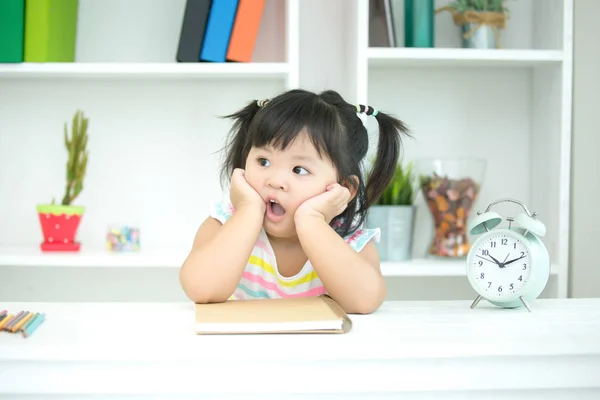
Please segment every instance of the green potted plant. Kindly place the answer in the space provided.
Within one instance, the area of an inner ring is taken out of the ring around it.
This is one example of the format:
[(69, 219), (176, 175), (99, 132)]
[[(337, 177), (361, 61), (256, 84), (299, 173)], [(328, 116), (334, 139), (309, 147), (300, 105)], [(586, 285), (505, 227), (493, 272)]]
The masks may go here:
[(89, 123), (81, 111), (77, 111), (72, 119), (71, 136), (69, 136), (66, 122), (64, 126), (64, 144), (67, 150), (66, 177), (65, 193), (60, 204), (56, 204), (54, 197), (50, 204), (40, 204), (36, 206), (44, 239), (41, 245), (42, 251), (80, 251), (80, 243), (75, 240), (76, 233), (85, 210), (83, 206), (73, 205), (74, 200), (78, 197), (82, 190), (88, 159), (88, 153), (87, 149), (88, 137), (87, 132)]
[(455, 25), (460, 26), (462, 33), (462, 46), (466, 48), (500, 48), (500, 36), (499, 29), (505, 29), (506, 21), (510, 15), (504, 4), (504, 0), (455, 0), (447, 6), (438, 9), (436, 12), (447, 11), (451, 11)]
[(411, 258), (411, 253), (415, 212), (414, 200), (418, 191), (416, 184), (416, 176), (413, 162), (409, 162), (404, 167), (400, 161), (396, 166), (394, 176), (376, 203), (369, 209), (367, 220), (368, 226), (381, 228), (381, 239), (377, 245), (381, 261), (404, 261)]

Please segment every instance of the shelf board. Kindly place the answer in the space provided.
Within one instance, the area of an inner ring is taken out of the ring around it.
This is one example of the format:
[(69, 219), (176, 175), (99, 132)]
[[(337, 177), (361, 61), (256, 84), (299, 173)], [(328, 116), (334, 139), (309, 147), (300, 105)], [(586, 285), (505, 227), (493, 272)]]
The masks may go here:
[[(91, 251), (83, 250), (77, 253), (44, 253), (36, 247), (28, 248), (0, 248), (0, 267), (67, 267), (84, 268), (88, 267), (109, 268), (180, 268), (187, 255), (187, 250), (157, 251), (142, 251), (138, 253), (111, 253), (104, 251)], [(465, 276), (465, 260), (414, 259), (403, 262), (382, 262), (381, 268), (384, 277), (428, 277)], [(551, 273), (556, 274), (557, 269), (554, 265)]]
[(475, 49), (453, 48), (369, 48), (366, 53), (370, 67), (426, 66), (442, 66), (446, 67), (455, 66), (519, 67), (531, 67), (540, 65), (561, 63), (563, 59), (563, 51), (553, 50), (524, 50), (502, 49)]
[(78, 63), (28, 63), (0, 64), (0, 79), (15, 78), (130, 78), (138, 79), (147, 78), (214, 78), (218, 77), (233, 78), (259, 78), (263, 77), (279, 79), (287, 78), (290, 66), (286, 63), (139, 63)]

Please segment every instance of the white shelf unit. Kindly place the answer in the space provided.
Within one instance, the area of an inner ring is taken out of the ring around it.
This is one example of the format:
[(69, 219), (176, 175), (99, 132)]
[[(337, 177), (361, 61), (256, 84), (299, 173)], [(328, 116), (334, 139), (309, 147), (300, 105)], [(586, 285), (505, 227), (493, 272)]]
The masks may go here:
[[(368, 37), (373, 19), (369, 14), (369, 1), (355, 0), (349, 11), (354, 23), (350, 24), (348, 35), (356, 46), (351, 51), (354, 60), (353, 71), (357, 78), (354, 93), (359, 102), (398, 116), (409, 125), (414, 137), (404, 140), (404, 162), (415, 161), (421, 158), (441, 158), (478, 157), (485, 158), (487, 162), (482, 188), (472, 212), (482, 211), (492, 202), (502, 198), (515, 198), (525, 203), (546, 225), (548, 233), (543, 239), (550, 252), (556, 286), (556, 297), (566, 297), (568, 286), (570, 181), (573, 28), (573, 0), (521, 0), (509, 3), (511, 17), (501, 35), (502, 49), (461, 49), (460, 28), (454, 25), (448, 12), (435, 15), (435, 43), (433, 48), (381, 47)], [(420, 194), (416, 202), (418, 209), (415, 223), (414, 266), (425, 254), (433, 233), (433, 220)], [(397, 46), (403, 46), (403, 0), (392, 0), (393, 5), (400, 12), (393, 17), (399, 37)], [(501, 205), (493, 209), (506, 216), (523, 210)], [(369, 131), (375, 134), (377, 128), (374, 118), (368, 118)], [(450, 0), (437, 0), (436, 7), (446, 6)]]
[[(179, 268), (188, 254), (184, 251), (174, 251), (170, 252), (145, 250), (139, 252), (125, 253), (112, 253), (104, 251), (91, 251), (83, 250), (78, 253), (43, 253), (39, 249), (18, 247), (8, 248), (0, 248), (0, 272), (2, 267), (71, 268)], [(404, 262), (383, 262), (381, 266), (383, 276), (387, 278), (402, 277), (427, 277), (466, 276), (464, 260), (415, 259)], [(557, 275), (557, 268), (553, 265), (552, 274)]]
[(287, 88), (297, 85), (297, 78), (293, 68), (288, 62), (256, 63), (119, 63), (75, 63), (38, 63), (0, 64), (0, 77), (4, 79), (46, 79), (59, 78), (76, 79), (80, 78), (87, 79), (156, 79), (207, 79), (216, 78), (239, 79), (266, 78), (286, 82)]
[[(231, 122), (219, 117), (235, 112), (253, 100), (272, 96), (299, 85), (299, 0), (267, 0), (261, 22), (252, 63), (177, 63), (175, 59), (186, 0), (129, 0), (125, 2), (118, 0), (79, 0), (76, 61), (72, 63), (34, 63), (0, 64), (0, 216), (0, 246), (35, 248), (43, 238), (34, 206), (62, 196), (66, 155), (62, 142), (63, 124), (70, 121), (76, 110), (81, 109), (89, 119), (89, 163), (83, 192), (75, 202), (87, 208), (77, 235), (85, 248), (102, 251), (106, 232), (109, 224), (139, 224), (143, 246), (148, 249), (188, 249), (200, 222), (207, 216), (208, 201), (222, 199), (222, 191), (218, 180), (219, 154)], [(140, 9), (146, 13), (140, 18)]]
[[(392, 112), (408, 122), (416, 138), (405, 142), (405, 157), (481, 154), (482, 149), (505, 154), (488, 155), (489, 169), (477, 209), (499, 196), (515, 196), (538, 212), (550, 230), (546, 242), (550, 248), (559, 297), (565, 297), (567, 284), (568, 237), (572, 0), (553, 0), (549, 7), (544, 0), (521, 0), (513, 3), (512, 20), (522, 28), (507, 30), (504, 50), (478, 51), (458, 48), (458, 30), (438, 15), (436, 25), (437, 38), (442, 46), (434, 49), (382, 48), (368, 46), (368, 0), (344, 0), (345, 23), (338, 21), (341, 4), (329, 5), (313, 2), (294, 0), (268, 0), (256, 52), (256, 62), (245, 64), (180, 64), (173, 62), (185, 0), (127, 0), (81, 0), (76, 63), (63, 63), (0, 65), (0, 268), (92, 267), (146, 271), (144, 267), (171, 271), (182, 261), (200, 221), (205, 217), (207, 200), (222, 198), (216, 175), (222, 141), (231, 124), (217, 117), (233, 112), (253, 98), (268, 97), (284, 89), (300, 86), (326, 87), (330, 81), (342, 83), (334, 87), (350, 99)], [(78, 201), (87, 207), (78, 236), (84, 244), (81, 254), (39, 254), (41, 235), (34, 205), (62, 195), (64, 154), (61, 140), (63, 125), (79, 107), (90, 117), (90, 164), (84, 192)], [(439, 261), (424, 258), (424, 246), (430, 238), (431, 220), (419, 202), (413, 261), (381, 264), (385, 277), (464, 277), (464, 260)], [(107, 224), (131, 222), (141, 226), (142, 254), (107, 254), (103, 249)], [(547, 33), (555, 23), (554, 40), (534, 42), (534, 36)], [(317, 25), (300, 30), (300, 14)], [(335, 42), (319, 41), (332, 28)], [(146, 19), (137, 18), (140, 6), (147, 10)], [(530, 21), (537, 21), (531, 32), (522, 27)], [(501, 170), (503, 166), (514, 176), (509, 180)], [(533, 15), (532, 8), (541, 1), (545, 3)], [(497, 102), (502, 101), (503, 114), (499, 116)], [(300, 47), (300, 31), (306, 37)], [(369, 130), (376, 129), (370, 117)], [(319, 22), (334, 21), (327, 27)]]

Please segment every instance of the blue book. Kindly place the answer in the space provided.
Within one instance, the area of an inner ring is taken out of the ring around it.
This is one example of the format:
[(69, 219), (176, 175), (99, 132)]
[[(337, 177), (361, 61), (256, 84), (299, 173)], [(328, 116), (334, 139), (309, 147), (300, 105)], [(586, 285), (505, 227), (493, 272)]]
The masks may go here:
[(231, 34), (237, 10), (238, 0), (213, 0), (211, 6), (200, 56), (200, 61), (221, 62), (226, 62), (226, 55)]

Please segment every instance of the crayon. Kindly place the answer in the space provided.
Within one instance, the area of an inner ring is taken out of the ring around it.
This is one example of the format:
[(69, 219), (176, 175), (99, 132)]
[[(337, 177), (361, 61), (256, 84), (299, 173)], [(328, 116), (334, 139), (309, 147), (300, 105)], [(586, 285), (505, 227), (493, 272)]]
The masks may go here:
[(15, 317), (11, 314), (8, 314), (0, 323), (0, 330), (2, 330), (4, 325), (6, 325), (7, 322), (9, 322)]
[(16, 314), (8, 321), (4, 324), (3, 325), (3, 329), (8, 330), (11, 324), (19, 318), (20, 318), (24, 311), (22, 310)]
[(1, 319), (6, 315), (8, 314), (8, 311), (6, 310), (2, 310), (4, 311), (0, 311), (0, 319)]
[(33, 317), (28, 320), (21, 328), (21, 330), (25, 330), (37, 317), (40, 313), (38, 311)]
[(29, 311), (24, 311), (19, 317), (14, 319), (13, 321), (6, 325), (4, 329), (9, 331), (18, 323), (29, 314)]
[(29, 321), (34, 314), (32, 313), (28, 313), (27, 315), (11, 327), (11, 332), (16, 332), (21, 329), (22, 326)]
[(22, 331), (24, 337), (28, 337), (32, 335), (39, 325), (43, 322), (45, 318), (45, 314), (41, 313), (35, 318), (34, 322), (27, 327), (28, 328)]

